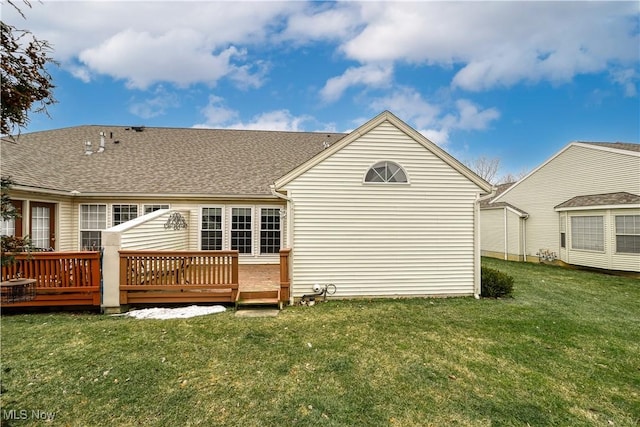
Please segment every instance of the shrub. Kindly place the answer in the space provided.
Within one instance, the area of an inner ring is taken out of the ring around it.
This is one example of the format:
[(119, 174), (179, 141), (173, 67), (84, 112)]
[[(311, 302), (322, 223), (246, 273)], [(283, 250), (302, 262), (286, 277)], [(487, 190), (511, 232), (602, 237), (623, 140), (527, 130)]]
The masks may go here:
[(511, 296), (514, 281), (513, 277), (494, 269), (486, 267), (481, 267), (481, 297), (493, 298), (506, 297)]

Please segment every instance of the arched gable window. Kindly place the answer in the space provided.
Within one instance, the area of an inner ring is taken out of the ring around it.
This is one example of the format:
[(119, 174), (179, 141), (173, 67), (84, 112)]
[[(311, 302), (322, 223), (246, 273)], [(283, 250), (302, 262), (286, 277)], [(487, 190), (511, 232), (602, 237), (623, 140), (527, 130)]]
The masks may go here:
[(395, 163), (390, 161), (381, 161), (372, 166), (367, 173), (364, 179), (365, 183), (406, 183), (408, 182), (406, 174), (402, 167)]

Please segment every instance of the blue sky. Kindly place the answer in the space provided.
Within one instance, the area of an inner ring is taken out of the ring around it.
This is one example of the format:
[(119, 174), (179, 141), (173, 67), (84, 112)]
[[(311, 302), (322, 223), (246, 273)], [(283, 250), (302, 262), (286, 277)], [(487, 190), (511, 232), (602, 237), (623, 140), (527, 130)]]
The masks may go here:
[(3, 3), (3, 20), (51, 42), (59, 67), (51, 69), (58, 103), (49, 109), (50, 117), (33, 114), (26, 132), (89, 124), (348, 132), (387, 109), (465, 163), (481, 156), (501, 159), (501, 174), (529, 171), (574, 140), (638, 142), (640, 131), (640, 7), (638, 2), (301, 2), (47, 1), (24, 10), (26, 21)]

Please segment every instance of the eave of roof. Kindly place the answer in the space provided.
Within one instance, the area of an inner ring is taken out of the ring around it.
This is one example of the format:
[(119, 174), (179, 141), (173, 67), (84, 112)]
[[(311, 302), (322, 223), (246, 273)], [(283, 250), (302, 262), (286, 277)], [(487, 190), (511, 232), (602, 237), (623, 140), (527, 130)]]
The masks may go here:
[(633, 194), (626, 192), (618, 192), (614, 193), (576, 196), (554, 207), (556, 211), (571, 210), (600, 209), (614, 207), (640, 207), (640, 195)]

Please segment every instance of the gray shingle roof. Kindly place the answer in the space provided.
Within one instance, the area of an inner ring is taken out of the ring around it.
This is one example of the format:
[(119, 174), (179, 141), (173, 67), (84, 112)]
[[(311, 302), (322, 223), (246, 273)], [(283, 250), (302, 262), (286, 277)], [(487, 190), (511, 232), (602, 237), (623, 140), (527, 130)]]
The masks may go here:
[[(1, 163), (3, 176), (9, 175), (17, 185), (81, 193), (232, 195), (270, 195), (269, 184), (322, 151), (324, 142), (332, 144), (342, 138), (344, 134), (328, 133), (207, 129), (145, 128), (141, 131), (121, 126), (97, 126), (93, 125), (22, 134), (13, 141), (3, 138)], [(94, 152), (100, 144), (100, 132), (105, 132), (105, 152), (84, 155), (84, 141), (92, 141)]]
[(634, 143), (629, 143), (617, 142), (613, 143), (609, 142), (586, 142), (580, 141), (581, 143), (588, 144), (605, 147), (637, 152), (640, 152), (640, 144)]
[(557, 209), (579, 207), (602, 206), (635, 204), (640, 204), (640, 195), (637, 195), (625, 192), (615, 192), (617, 193), (612, 193), (592, 195), (576, 196), (554, 207)]

